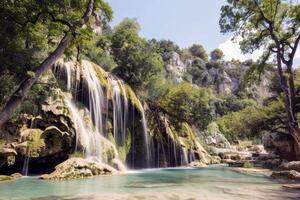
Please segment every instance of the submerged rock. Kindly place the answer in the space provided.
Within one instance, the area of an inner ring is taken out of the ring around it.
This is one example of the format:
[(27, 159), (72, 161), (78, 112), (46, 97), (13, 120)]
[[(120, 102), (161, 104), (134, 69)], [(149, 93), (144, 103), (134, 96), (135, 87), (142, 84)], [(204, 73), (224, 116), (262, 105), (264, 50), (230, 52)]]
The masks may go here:
[(55, 171), (50, 174), (46, 174), (41, 176), (40, 178), (42, 179), (49, 180), (68, 180), (72, 179), (85, 178), (101, 175), (108, 175), (117, 174), (118, 172), (117, 170), (105, 164), (88, 159), (80, 158), (71, 158), (55, 167)]

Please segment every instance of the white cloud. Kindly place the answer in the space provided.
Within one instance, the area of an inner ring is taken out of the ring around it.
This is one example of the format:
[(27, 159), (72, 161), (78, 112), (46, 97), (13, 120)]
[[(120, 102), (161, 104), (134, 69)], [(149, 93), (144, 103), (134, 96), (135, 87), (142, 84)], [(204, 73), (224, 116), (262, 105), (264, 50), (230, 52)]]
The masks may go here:
[(240, 51), (239, 41), (241, 41), (241, 38), (237, 38), (236, 42), (231, 39), (234, 37), (230, 37), (228, 40), (221, 44), (220, 44), (218, 48), (222, 50), (224, 52), (225, 56), (225, 60), (227, 60), (229, 61), (233, 59), (238, 59), (242, 61), (249, 59), (257, 60), (262, 54), (262, 50), (258, 50), (256, 51), (252, 54), (242, 54), (241, 49)]
[[(222, 50), (224, 52), (225, 56), (225, 60), (227, 60), (229, 61), (233, 59), (238, 59), (242, 61), (249, 59), (257, 60), (262, 54), (263, 52), (263, 50), (259, 49), (254, 52), (251, 54), (242, 54), (241, 49), (240, 51), (239, 41), (241, 41), (241, 38), (239, 37), (234, 41), (231, 39), (234, 37), (230, 37), (228, 40), (223, 43), (220, 44), (218, 48)], [(299, 47), (295, 56), (294, 62), (294, 66), (299, 67), (300, 67), (300, 47)]]

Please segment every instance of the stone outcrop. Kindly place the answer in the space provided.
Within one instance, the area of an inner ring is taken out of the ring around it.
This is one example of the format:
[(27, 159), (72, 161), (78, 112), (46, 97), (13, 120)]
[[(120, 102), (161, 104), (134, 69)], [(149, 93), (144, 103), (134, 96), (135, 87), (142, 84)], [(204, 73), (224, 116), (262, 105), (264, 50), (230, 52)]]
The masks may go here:
[(300, 161), (292, 161), (290, 162), (285, 162), (281, 164), (279, 168), (285, 170), (294, 170), (298, 172), (300, 172)]
[(181, 59), (179, 54), (175, 52), (169, 52), (171, 53), (166, 53), (166, 55), (164, 56), (167, 61), (165, 67), (165, 69), (168, 75), (173, 81), (175, 83), (179, 83), (183, 81), (183, 77), (186, 71), (186, 63), (184, 63)]
[(113, 168), (108, 165), (95, 161), (87, 159), (81, 158), (71, 158), (55, 167), (55, 171), (50, 174), (46, 174), (41, 176), (40, 178), (46, 180), (68, 180), (72, 179), (85, 178), (102, 175), (107, 175), (118, 174), (117, 170)]
[[(205, 86), (209, 85), (215, 87), (216, 91), (221, 95), (229, 95), (237, 93), (241, 88), (244, 83), (244, 77), (249, 67), (247, 64), (235, 64), (228, 62), (222, 61), (218, 62), (214, 62), (208, 63), (203, 60), (199, 58), (192, 59), (188, 59), (184, 60), (177, 52), (169, 52), (164, 55), (165, 64), (166, 76), (175, 83), (180, 83), (184, 80), (197, 85), (201, 86)], [(268, 88), (270, 84), (269, 79), (263, 77), (259, 83), (251, 84), (251, 86), (247, 86), (245, 89), (253, 98), (259, 101), (267, 97), (272, 96)], [(271, 75), (266, 73), (262, 76), (269, 76)], [(197, 80), (192, 77), (196, 74)]]
[(278, 179), (287, 179), (291, 180), (300, 181), (300, 172), (298, 172), (294, 170), (286, 170), (284, 171), (276, 171), (272, 173), (271, 177)]
[(293, 137), (287, 134), (277, 133), (275, 132), (270, 134), (264, 135), (262, 141), (264, 146), (267, 151), (275, 154), (280, 156), (283, 159), (292, 160), (296, 157), (294, 149), (294, 142)]

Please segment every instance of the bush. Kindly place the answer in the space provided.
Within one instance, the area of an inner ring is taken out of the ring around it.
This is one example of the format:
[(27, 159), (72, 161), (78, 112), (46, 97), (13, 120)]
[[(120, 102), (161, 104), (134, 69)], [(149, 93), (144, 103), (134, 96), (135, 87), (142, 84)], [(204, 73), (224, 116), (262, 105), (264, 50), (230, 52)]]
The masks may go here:
[(243, 165), (244, 168), (253, 168), (254, 166), (252, 165), (254, 164), (249, 161), (245, 161), (245, 163)]

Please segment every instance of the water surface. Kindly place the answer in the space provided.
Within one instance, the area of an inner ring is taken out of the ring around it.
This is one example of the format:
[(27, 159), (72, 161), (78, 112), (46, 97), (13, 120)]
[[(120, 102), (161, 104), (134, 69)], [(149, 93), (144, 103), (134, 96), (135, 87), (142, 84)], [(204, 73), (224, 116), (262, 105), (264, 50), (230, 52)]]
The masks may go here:
[(234, 200), (251, 199), (277, 200), (300, 199), (300, 192), (295, 190), (284, 190), (280, 184), (270, 179), (260, 176), (255, 176), (242, 174), (228, 170), (225, 168), (218, 167), (216, 168), (205, 168), (201, 169), (185, 168), (163, 169), (144, 170), (132, 172), (121, 176), (109, 176), (78, 180), (54, 182), (56, 181), (46, 181), (40, 180), (36, 177), (23, 178), (12, 182), (6, 182), (0, 183), (0, 199), (59, 199), (116, 199), (126, 199), (130, 200), (147, 199), (163, 199), (178, 200), (182, 199), (189, 200)]

